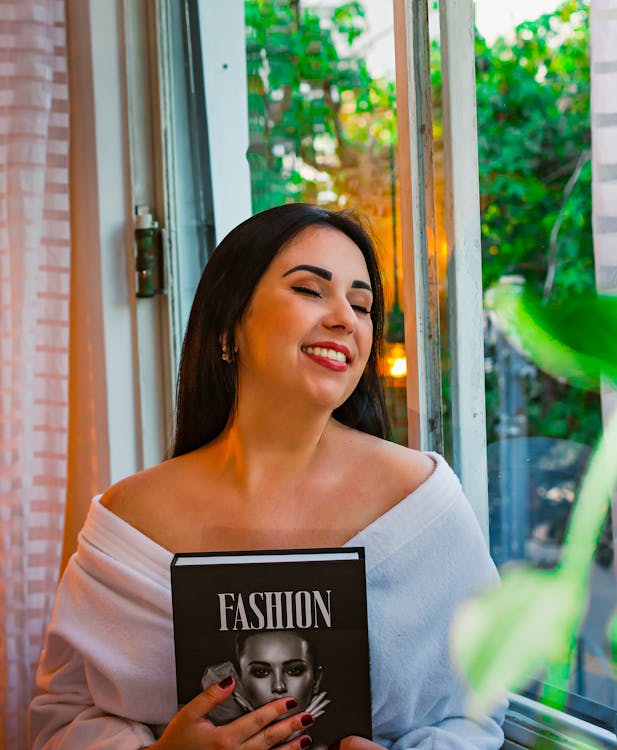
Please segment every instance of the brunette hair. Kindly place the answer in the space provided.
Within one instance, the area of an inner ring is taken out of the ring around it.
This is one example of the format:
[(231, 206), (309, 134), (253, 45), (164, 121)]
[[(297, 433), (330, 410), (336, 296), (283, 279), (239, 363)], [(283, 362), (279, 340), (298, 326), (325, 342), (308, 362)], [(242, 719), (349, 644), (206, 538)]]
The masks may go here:
[[(377, 371), (377, 362), (383, 346), (384, 304), (382, 281), (374, 245), (367, 231), (356, 216), (346, 211), (332, 211), (309, 204), (284, 204), (259, 213), (240, 224), (225, 237), (214, 251), (203, 273), (195, 295), (184, 340), (178, 377), (175, 438), (172, 457), (185, 454), (210, 442), (224, 429), (236, 405), (237, 374), (234, 334), (248, 307), (256, 287), (275, 256), (302, 231), (311, 226), (328, 226), (343, 232), (358, 246), (365, 259), (373, 293), (371, 316), (373, 324), (373, 341), (369, 360), (358, 384), (346, 401), (333, 412), (334, 418), (345, 425), (376, 436), (390, 438), (390, 428), (382, 386)], [(221, 345), (224, 341), (227, 361), (223, 361)]]

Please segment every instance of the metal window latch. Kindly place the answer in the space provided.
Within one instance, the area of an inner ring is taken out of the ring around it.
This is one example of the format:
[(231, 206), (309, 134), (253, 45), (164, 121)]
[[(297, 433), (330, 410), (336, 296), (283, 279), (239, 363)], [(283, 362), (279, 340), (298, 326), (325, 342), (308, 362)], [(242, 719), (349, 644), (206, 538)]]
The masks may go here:
[(136, 272), (137, 276), (136, 291), (136, 296), (140, 298), (152, 297), (163, 292), (162, 277), (161, 230), (149, 210), (147, 206), (137, 206), (136, 211), (134, 229), (135, 240), (137, 248), (136, 255)]

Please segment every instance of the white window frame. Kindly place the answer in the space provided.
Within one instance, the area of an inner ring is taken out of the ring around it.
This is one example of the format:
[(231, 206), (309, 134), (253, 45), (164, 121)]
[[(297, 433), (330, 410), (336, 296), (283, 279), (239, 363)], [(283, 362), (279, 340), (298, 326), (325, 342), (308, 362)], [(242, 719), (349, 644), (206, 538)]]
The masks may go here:
[[(448, 268), (448, 315), (451, 368), (453, 465), (488, 541), (488, 479), (486, 443), (479, 184), (476, 118), (474, 29), (474, 0), (440, 0), (444, 129), (446, 232), (450, 260)], [(441, 387), (437, 278), (433, 176), (432, 120), (430, 98), (430, 64), (428, 52), (428, 0), (393, 0), (397, 54), (397, 93), (399, 125), (399, 158), (405, 289), (404, 299), (408, 356), (408, 407), (411, 445), (426, 450), (440, 449)]]

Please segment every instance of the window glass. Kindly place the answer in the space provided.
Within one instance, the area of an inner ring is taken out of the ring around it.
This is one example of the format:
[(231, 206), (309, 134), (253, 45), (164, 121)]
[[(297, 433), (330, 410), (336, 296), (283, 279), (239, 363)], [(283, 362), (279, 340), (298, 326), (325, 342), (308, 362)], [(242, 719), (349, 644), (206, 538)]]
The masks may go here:
[(249, 158), (253, 209), (254, 213), (285, 202), (310, 202), (334, 209), (354, 209), (369, 219), (377, 237), (385, 280), (388, 318), (383, 374), (387, 400), (395, 441), (407, 443), (406, 364), (403, 345), (402, 286), (397, 166), (397, 132), (392, 4), (380, 2), (335, 2), (331, 0), (246, 0), (245, 5), (249, 113)]
[[(476, 68), (483, 272), (486, 317), (485, 346), (488, 461), (491, 551), (499, 566), (522, 559), (540, 568), (552, 568), (560, 561), (565, 533), (580, 481), (602, 427), (600, 394), (575, 387), (540, 370), (498, 326), (490, 310), (490, 289), (498, 285), (527, 285), (547, 302), (567, 303), (572, 294), (595, 288), (591, 208), (591, 164), (589, 40), (589, 6), (582, 0), (553, 1), (479, 0), (476, 4)], [(617, 686), (606, 631), (617, 597), (610, 518), (598, 545), (590, 581), (590, 604), (570, 667), (569, 692), (586, 700), (582, 702), (593, 717), (593, 702), (617, 707)]]

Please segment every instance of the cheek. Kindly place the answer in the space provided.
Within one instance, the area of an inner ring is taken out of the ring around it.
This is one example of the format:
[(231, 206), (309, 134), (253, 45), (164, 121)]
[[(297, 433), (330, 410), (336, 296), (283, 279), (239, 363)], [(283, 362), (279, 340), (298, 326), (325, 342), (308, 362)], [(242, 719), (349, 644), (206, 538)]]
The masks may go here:
[(304, 702), (308, 703), (312, 694), (313, 679), (312, 674), (308, 673), (297, 677), (290, 677), (288, 681), (288, 688), (290, 693), (296, 695), (300, 702)]
[(256, 705), (260, 705), (268, 700), (270, 692), (269, 685), (269, 681), (266, 679), (259, 679), (248, 677), (243, 683), (248, 693), (252, 703)]

